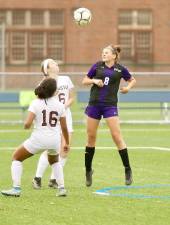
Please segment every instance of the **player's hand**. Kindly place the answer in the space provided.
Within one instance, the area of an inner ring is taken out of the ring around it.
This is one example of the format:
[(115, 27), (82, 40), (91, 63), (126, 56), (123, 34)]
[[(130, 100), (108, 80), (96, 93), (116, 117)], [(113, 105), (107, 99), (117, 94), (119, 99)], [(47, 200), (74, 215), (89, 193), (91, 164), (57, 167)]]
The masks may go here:
[(100, 79), (93, 79), (93, 83), (97, 85), (99, 87), (103, 87), (104, 85), (103, 81)]
[(120, 92), (124, 94), (128, 93), (129, 92), (129, 88), (127, 87), (122, 87), (121, 89), (120, 87)]
[(70, 148), (70, 146), (69, 145), (65, 145), (64, 144), (63, 149), (64, 152), (68, 152)]

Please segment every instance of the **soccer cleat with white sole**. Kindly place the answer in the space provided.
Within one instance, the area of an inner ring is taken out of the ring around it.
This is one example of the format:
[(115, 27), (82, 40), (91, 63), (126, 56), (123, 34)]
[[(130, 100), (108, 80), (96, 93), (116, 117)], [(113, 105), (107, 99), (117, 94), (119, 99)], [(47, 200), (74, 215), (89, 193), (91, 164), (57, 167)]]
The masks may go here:
[(63, 188), (59, 188), (58, 191), (58, 193), (56, 195), (59, 197), (66, 197), (67, 196), (67, 192), (66, 189), (62, 187)]
[(21, 188), (17, 187), (13, 187), (12, 189), (7, 190), (3, 190), (2, 189), (1, 194), (5, 196), (20, 197), (21, 193)]
[(34, 177), (32, 181), (32, 185), (34, 189), (40, 189), (41, 187), (41, 177)]
[(52, 188), (57, 189), (58, 187), (58, 183), (57, 185), (56, 179), (50, 179), (48, 185), (51, 189)]

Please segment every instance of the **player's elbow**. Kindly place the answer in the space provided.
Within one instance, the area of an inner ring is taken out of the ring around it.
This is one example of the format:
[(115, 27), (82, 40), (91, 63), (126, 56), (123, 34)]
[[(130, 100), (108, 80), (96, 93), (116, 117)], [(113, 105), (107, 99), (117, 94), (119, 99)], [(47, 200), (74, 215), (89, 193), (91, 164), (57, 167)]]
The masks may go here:
[(135, 84), (136, 84), (136, 80), (133, 76), (132, 80), (134, 83)]
[(87, 84), (86, 83), (85, 79), (83, 79), (82, 82), (83, 85)]
[(29, 129), (31, 126), (31, 124), (29, 123), (25, 123), (24, 125), (24, 129)]
[(137, 82), (135, 78), (133, 76), (130, 81), (130, 82), (132, 85), (132, 86), (136, 85), (136, 81)]
[(133, 78), (133, 85), (136, 85), (137, 82), (135, 78)]
[(85, 76), (82, 81), (83, 86), (84, 85), (88, 85), (89, 83), (89, 78), (86, 76)]

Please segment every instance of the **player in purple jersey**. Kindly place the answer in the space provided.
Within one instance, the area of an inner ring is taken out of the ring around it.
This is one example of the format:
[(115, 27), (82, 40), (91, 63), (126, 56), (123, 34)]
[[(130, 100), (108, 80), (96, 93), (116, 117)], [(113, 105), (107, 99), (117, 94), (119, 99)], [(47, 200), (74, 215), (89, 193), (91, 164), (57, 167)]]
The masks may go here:
[[(118, 63), (119, 55), (121, 49), (110, 45), (103, 49), (102, 54), (102, 61), (95, 63), (91, 68), (88, 73), (84, 78), (82, 82), (85, 85), (92, 85), (90, 93), (89, 103), (84, 113), (87, 115), (87, 143), (85, 151), (85, 157), (86, 179), (86, 186), (92, 186), (92, 177), (93, 171), (92, 166), (92, 162), (95, 151), (96, 138), (98, 126), (100, 121), (102, 117), (105, 118), (107, 124), (110, 130), (112, 138), (116, 145), (122, 161), (123, 165), (125, 169), (125, 184), (129, 186), (132, 182), (132, 171), (130, 166), (127, 148), (122, 136), (120, 129), (120, 124), (118, 114), (117, 103), (118, 101), (117, 96), (119, 89), (121, 93), (126, 94), (135, 85), (136, 81), (125, 67)], [(120, 88), (120, 82), (122, 78), (128, 83), (127, 86)]]

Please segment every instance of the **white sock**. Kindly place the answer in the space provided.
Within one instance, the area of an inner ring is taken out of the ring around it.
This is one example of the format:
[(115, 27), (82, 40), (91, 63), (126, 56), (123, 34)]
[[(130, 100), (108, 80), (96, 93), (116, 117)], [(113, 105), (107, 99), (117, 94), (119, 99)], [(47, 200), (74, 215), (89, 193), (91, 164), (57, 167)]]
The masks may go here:
[(57, 162), (51, 165), (53, 171), (54, 177), (55, 178), (59, 188), (64, 187), (64, 178), (63, 169), (60, 163), (61, 162)]
[(36, 174), (35, 176), (37, 177), (41, 177), (41, 179), (45, 171), (49, 164), (48, 159), (47, 152), (45, 152), (47, 151), (43, 152), (40, 156), (37, 167)]
[[(67, 156), (66, 158), (61, 158), (63, 157), (59, 156), (59, 160), (62, 167), (64, 168), (65, 164), (67, 160)], [(55, 179), (55, 177), (53, 173), (52, 171), (50, 179)]]
[(55, 177), (52, 169), (50, 180), (51, 179), (55, 179)]
[(59, 156), (59, 160), (63, 168), (64, 168), (65, 164), (67, 160), (67, 157), (63, 158), (64, 157)]
[(12, 160), (11, 168), (11, 172), (13, 183), (13, 187), (20, 187), (21, 185), (21, 181), (22, 171), (23, 169), (22, 162), (15, 160), (13, 162)]

